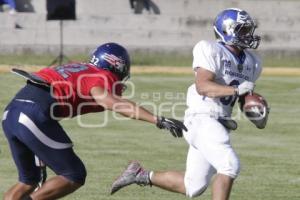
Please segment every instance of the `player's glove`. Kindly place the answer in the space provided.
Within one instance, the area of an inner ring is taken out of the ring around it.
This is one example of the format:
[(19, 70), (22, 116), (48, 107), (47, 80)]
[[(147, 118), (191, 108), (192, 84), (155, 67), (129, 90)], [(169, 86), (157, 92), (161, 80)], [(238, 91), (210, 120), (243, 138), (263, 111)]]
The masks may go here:
[(253, 90), (255, 86), (256, 85), (252, 82), (248, 81), (245, 81), (236, 88), (235, 89), (236, 95), (240, 96), (249, 92), (253, 91)]
[(187, 131), (187, 129), (183, 123), (184, 122), (179, 121), (175, 119), (162, 117), (158, 117), (158, 119), (156, 125), (158, 128), (162, 129), (166, 129), (170, 131), (174, 137), (182, 137), (183, 134), (183, 130)]

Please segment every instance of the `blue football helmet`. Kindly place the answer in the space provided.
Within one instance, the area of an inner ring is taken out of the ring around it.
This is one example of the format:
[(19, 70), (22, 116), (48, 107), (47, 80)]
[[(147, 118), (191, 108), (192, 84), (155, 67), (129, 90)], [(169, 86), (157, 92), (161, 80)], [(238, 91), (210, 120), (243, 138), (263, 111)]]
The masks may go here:
[(257, 24), (255, 22), (246, 11), (235, 8), (224, 9), (221, 13), (219, 13), (215, 20), (214, 25), (214, 29), (217, 39), (229, 45), (233, 45), (241, 49), (250, 48), (255, 49), (259, 46), (260, 40), (260, 36), (254, 34), (255, 29), (257, 28)]
[(93, 53), (90, 59), (89, 63), (99, 68), (111, 71), (119, 77), (121, 81), (126, 81), (130, 76), (130, 58), (128, 53), (126, 49), (122, 46), (116, 43), (105, 43), (97, 48)]

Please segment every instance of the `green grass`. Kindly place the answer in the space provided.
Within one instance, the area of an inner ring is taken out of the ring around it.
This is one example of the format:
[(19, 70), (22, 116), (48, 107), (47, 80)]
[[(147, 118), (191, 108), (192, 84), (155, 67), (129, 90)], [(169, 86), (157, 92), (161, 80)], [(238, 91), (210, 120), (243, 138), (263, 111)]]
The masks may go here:
[[(133, 52), (131, 55), (131, 61), (132, 65), (153, 66), (153, 65), (164, 66), (191, 66), (192, 58), (191, 56), (187, 56), (176, 54), (165, 54), (167, 53), (159, 54), (149, 54), (137, 52)], [(56, 57), (56, 55), (46, 55), (24, 54), (20, 54), (18, 55), (0, 55), (0, 59), (2, 64), (15, 65), (41, 65), (48, 66)], [(90, 57), (87, 55), (80, 54), (76, 55), (72, 55), (66, 57), (72, 61), (87, 61)]]
[(263, 65), (263, 66), (272, 67), (291, 67), (300, 68), (300, 60), (299, 56), (282, 57), (270, 56), (264, 56), (266, 57), (262, 57)]
[[(300, 185), (300, 150), (299, 146), (300, 136), (300, 128), (299, 124), (300, 112), (299, 104), (300, 94), (300, 77), (262, 77), (257, 84), (257, 91), (265, 96), (271, 107), (270, 120), (265, 130), (257, 130), (251, 123), (244, 119), (238, 121), (239, 125), (238, 130), (232, 133), (232, 144), (240, 157), (242, 165), (242, 170), (233, 188), (231, 199), (240, 200), (272, 200), (277, 199), (296, 200), (300, 199), (299, 189)], [(120, 200), (153, 200), (159, 199), (163, 200), (186, 199), (183, 195), (167, 192), (157, 188), (144, 188), (134, 185), (128, 187), (112, 196), (109, 195), (110, 184), (123, 169), (129, 160), (140, 160), (147, 169), (162, 170), (174, 169), (179, 170), (185, 170), (186, 151), (188, 147), (184, 139), (173, 139), (168, 132), (159, 130), (150, 124), (133, 120), (123, 121), (115, 120), (110, 117), (108, 125), (102, 128), (82, 128), (77, 125), (77, 119), (66, 120), (62, 123), (75, 144), (75, 150), (85, 163), (88, 173), (86, 185), (65, 199), (71, 200), (97, 200), (101, 199)], [(187, 87), (193, 82), (193, 76), (151, 75), (137, 75), (131, 78), (136, 86), (134, 100), (141, 102), (151, 101), (158, 105), (168, 100), (172, 102), (185, 102), (181, 94), (186, 92)], [(7, 190), (17, 179), (17, 173), (9, 152), (8, 145), (0, 129), (0, 146), (1, 150), (0, 159), (0, 194)], [(0, 74), (0, 109), (1, 111), (24, 82), (21, 78), (8, 74)], [(82, 120), (87, 123), (91, 124), (102, 120), (104, 113), (85, 115)], [(210, 200), (210, 188), (198, 199)], [(184, 106), (180, 106), (176, 110), (177, 115), (182, 116), (184, 111)], [(170, 113), (165, 111), (163, 115), (170, 116)]]
[[(44, 55), (28, 54), (30, 53), (26, 54), (10, 55), (0, 55), (1, 64), (6, 65), (30, 65), (47, 66), (55, 60), (58, 55), (49, 55), (51, 54)], [(89, 58), (85, 55), (74, 55), (70, 56), (68, 56), (66, 57), (72, 61), (85, 61)]]
[[(153, 53), (131, 52), (131, 61), (132, 65), (145, 66), (192, 66), (192, 53), (186, 55), (175, 53)], [(29, 54), (11, 55), (0, 55), (0, 59), (2, 64), (15, 65), (40, 65), (47, 66), (55, 59), (57, 55), (36, 55), (27, 53)], [(263, 66), (272, 67), (300, 67), (299, 63), (300, 63), (300, 56), (289, 56), (285, 57), (279, 56), (268, 56), (262, 56)], [(88, 61), (88, 55), (78, 54), (80, 55), (74, 55), (66, 56), (72, 61)]]

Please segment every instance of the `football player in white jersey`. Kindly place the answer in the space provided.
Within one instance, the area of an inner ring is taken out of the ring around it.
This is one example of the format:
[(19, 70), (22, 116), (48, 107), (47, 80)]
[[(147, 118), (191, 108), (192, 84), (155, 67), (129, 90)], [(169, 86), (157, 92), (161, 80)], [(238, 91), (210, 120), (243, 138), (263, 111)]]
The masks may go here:
[(238, 97), (249, 92), (253, 91), (255, 82), (261, 73), (261, 67), (260, 60), (251, 52), (246, 49), (256, 49), (259, 45), (260, 37), (253, 34), (256, 28), (256, 24), (246, 11), (234, 8), (223, 10), (216, 18), (214, 24), (214, 30), (218, 41), (201, 41), (196, 44), (193, 50), (193, 69), (195, 72), (195, 83), (188, 88), (187, 97), (187, 109), (185, 115), (185, 124), (188, 130), (184, 135), (189, 147), (186, 164), (186, 169), (185, 173), (174, 171), (161, 172), (144, 170), (140, 164), (136, 161), (129, 164), (127, 168), (113, 184), (111, 193), (113, 193), (125, 186), (134, 183), (141, 185), (153, 185), (167, 190), (184, 194), (190, 197), (195, 197), (203, 193), (209, 184), (213, 175), (216, 175), (212, 185), (212, 200), (225, 200), (229, 199), (231, 188), (235, 178), (239, 175), (240, 167), (239, 159), (230, 143), (229, 132), (237, 127), (236, 123), (230, 119), (232, 109)]

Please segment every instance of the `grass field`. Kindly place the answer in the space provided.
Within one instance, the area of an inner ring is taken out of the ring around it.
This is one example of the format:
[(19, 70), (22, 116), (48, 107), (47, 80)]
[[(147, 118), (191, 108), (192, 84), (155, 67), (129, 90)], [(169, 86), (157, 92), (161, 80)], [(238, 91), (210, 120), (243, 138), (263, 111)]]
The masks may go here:
[[(299, 105), (300, 93), (300, 76), (264, 76), (258, 82), (256, 90), (265, 96), (271, 107), (270, 119), (267, 128), (263, 130), (258, 130), (249, 122), (243, 119), (238, 121), (239, 125), (238, 130), (232, 133), (232, 143), (241, 158), (242, 170), (234, 186), (231, 199), (240, 200), (300, 200), (300, 167), (300, 150), (299, 146), (300, 136), (300, 109)], [(87, 200), (97, 200), (101, 199), (120, 200), (162, 200), (187, 199), (182, 195), (170, 193), (156, 188), (143, 188), (133, 185), (111, 196), (109, 195), (110, 185), (115, 178), (123, 169), (129, 160), (140, 160), (146, 168), (158, 170), (165, 170), (169, 169), (184, 170), (187, 145), (183, 139), (174, 139), (166, 131), (162, 131), (147, 123), (130, 120), (126, 121), (114, 120), (110, 114), (110, 119), (106, 127), (100, 128), (82, 128), (77, 125), (77, 119), (66, 120), (62, 123), (75, 144), (75, 150), (86, 164), (88, 175), (85, 186), (64, 199)], [(159, 105), (163, 102), (186, 102), (182, 95), (193, 81), (192, 75), (154, 75), (133, 75), (132, 80), (135, 84), (135, 91), (134, 100), (140, 103), (150, 101)], [(8, 146), (0, 129), (0, 194), (4, 193), (17, 179), (16, 170), (10, 155)], [(2, 110), (18, 89), (24, 84), (23, 80), (13, 75), (4, 73), (0, 75), (0, 110)], [(84, 123), (94, 124), (102, 120), (104, 113), (88, 115), (82, 118)], [(208, 189), (199, 199), (206, 200), (210, 199), (210, 189)], [(178, 106), (176, 112), (179, 116), (183, 116), (184, 106)], [(169, 116), (170, 112), (164, 111), (164, 115)], [(168, 96), (164, 95), (167, 91)]]
[[(186, 55), (182, 54), (174, 53), (165, 53), (161, 52), (157, 53), (151, 52), (130, 52), (131, 62), (132, 65), (147, 66), (175, 66), (180, 67), (191, 66), (192, 62), (192, 49), (191, 52), (186, 52)], [(57, 55), (52, 55), (48, 54), (42, 55), (38, 55), (30, 53), (25, 53), (23, 54), (13, 54), (9, 55), (1, 54), (0, 55), (1, 64), (6, 65), (34, 65), (32, 66), (41, 65), (46, 66), (50, 64), (55, 59)], [(292, 56), (268, 55), (262, 55), (263, 65), (270, 67), (289, 67), (298, 68), (300, 61), (300, 57), (296, 55)], [(80, 54), (76, 55), (66, 55), (72, 61), (86, 61), (90, 58), (88, 54)]]

